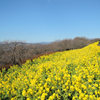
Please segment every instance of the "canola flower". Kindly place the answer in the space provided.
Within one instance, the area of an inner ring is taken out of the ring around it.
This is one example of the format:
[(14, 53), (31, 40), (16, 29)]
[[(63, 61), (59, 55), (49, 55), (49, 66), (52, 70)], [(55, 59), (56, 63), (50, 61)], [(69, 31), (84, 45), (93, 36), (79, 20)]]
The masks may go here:
[(11, 66), (11, 67), (6, 73), (5, 68), (2, 69), (2, 73), (0, 70), (0, 100), (5, 100), (3, 99), (12, 100), (100, 100), (100, 48), (97, 44), (99, 43), (97, 42), (94, 43), (89, 45), (81, 49), (77, 49), (68, 51), (61, 52), (57, 52), (53, 54), (42, 56), (39, 58), (33, 60), (32, 62), (29, 60), (24, 64), (21, 66), (16, 66), (18, 65)]

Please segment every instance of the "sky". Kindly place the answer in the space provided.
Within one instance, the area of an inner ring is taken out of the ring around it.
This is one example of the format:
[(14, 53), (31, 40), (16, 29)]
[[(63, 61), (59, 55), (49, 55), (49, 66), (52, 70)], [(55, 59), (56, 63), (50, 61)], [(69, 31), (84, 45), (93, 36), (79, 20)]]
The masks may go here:
[(29, 43), (46, 42), (52, 42), (58, 40), (69, 39), (73, 39), (76, 37), (85, 37), (91, 39), (96, 38), (100, 38), (100, 0), (0, 0), (0, 41), (7, 41), (5, 40), (14, 41), (24, 41)]

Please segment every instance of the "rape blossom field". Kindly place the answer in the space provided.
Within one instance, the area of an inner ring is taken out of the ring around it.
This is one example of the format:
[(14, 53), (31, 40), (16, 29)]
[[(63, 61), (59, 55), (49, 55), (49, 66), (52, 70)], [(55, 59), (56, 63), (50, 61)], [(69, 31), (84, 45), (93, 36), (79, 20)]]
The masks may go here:
[(11, 67), (6, 73), (5, 68), (2, 69), (2, 72), (0, 72), (0, 100), (100, 100), (100, 46), (98, 46), (99, 41), (94, 43), (89, 45), (81, 49), (77, 49), (68, 51), (61, 52), (57, 52), (53, 54), (42, 56), (39, 58), (35, 59), (32, 61), (28, 60), (26, 63), (21, 66), (16, 65), (12, 66)]

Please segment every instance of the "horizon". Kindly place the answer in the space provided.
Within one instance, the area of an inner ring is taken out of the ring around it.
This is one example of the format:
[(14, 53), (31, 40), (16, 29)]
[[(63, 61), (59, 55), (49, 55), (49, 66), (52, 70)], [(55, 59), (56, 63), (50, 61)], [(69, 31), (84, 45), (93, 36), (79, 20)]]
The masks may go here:
[(21, 41), (25, 41), (28, 43), (33, 43), (48, 42), (52, 42), (58, 40), (69, 39), (73, 39), (76, 37), (85, 37), (89, 39), (100, 38), (100, 0), (8, 0), (0, 0), (0, 15), (1, 13), (0, 20), (0, 42), (3, 41), (7, 40), (14, 41), (14, 40)]
[[(9, 41), (11, 40), (0, 41), (0, 45), (1, 44), (4, 42), (13, 43), (11, 42), (16, 42), (29, 44), (50, 44), (54, 42), (57, 42), (68, 39), (66, 37), (65, 39), (52, 41), (48, 42), (42, 41), (44, 42), (27, 42), (19, 40), (20, 41), (15, 40)], [(92, 38), (82, 37), (77, 37), (79, 38), (85, 38), (89, 40), (96, 39), (100, 39), (100, 38)], [(78, 38), (76, 37), (72, 39), (70, 37), (68, 40), (70, 39), (73, 40), (76, 38)]]

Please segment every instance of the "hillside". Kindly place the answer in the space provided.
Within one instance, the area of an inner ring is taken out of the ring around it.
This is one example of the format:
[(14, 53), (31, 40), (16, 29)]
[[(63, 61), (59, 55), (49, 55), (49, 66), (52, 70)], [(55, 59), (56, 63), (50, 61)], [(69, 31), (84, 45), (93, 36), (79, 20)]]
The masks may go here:
[(1, 100), (15, 100), (19, 99), (20, 100), (99, 100), (100, 98), (100, 84), (99, 86), (100, 80), (100, 46), (98, 46), (99, 41), (89, 45), (81, 49), (77, 49), (68, 51), (58, 52), (48, 55), (42, 56), (39, 58), (32, 60), (34, 61), (27, 60), (27, 62), (21, 66), (15, 65), (10, 68), (6, 73), (5, 68), (0, 72), (0, 94)]
[(38, 57), (42, 55), (48, 54), (60, 51), (60, 52), (62, 51), (66, 51), (75, 49), (79, 49), (84, 47), (88, 45), (97, 41), (100, 41), (100, 38), (90, 39), (89, 39), (85, 37), (77, 37), (73, 39), (69, 39), (59, 40), (49, 43), (45, 44), (46, 43), (40, 43), (34, 44), (30, 43), (26, 43), (22, 41), (7, 41), (1, 42), (0, 47), (0, 70), (5, 67), (6, 68), (8, 68), (13, 65), (17, 65), (16, 64), (20, 66), (21, 65), (25, 63), (26, 61), (26, 60), (30, 59), (31, 60)]

